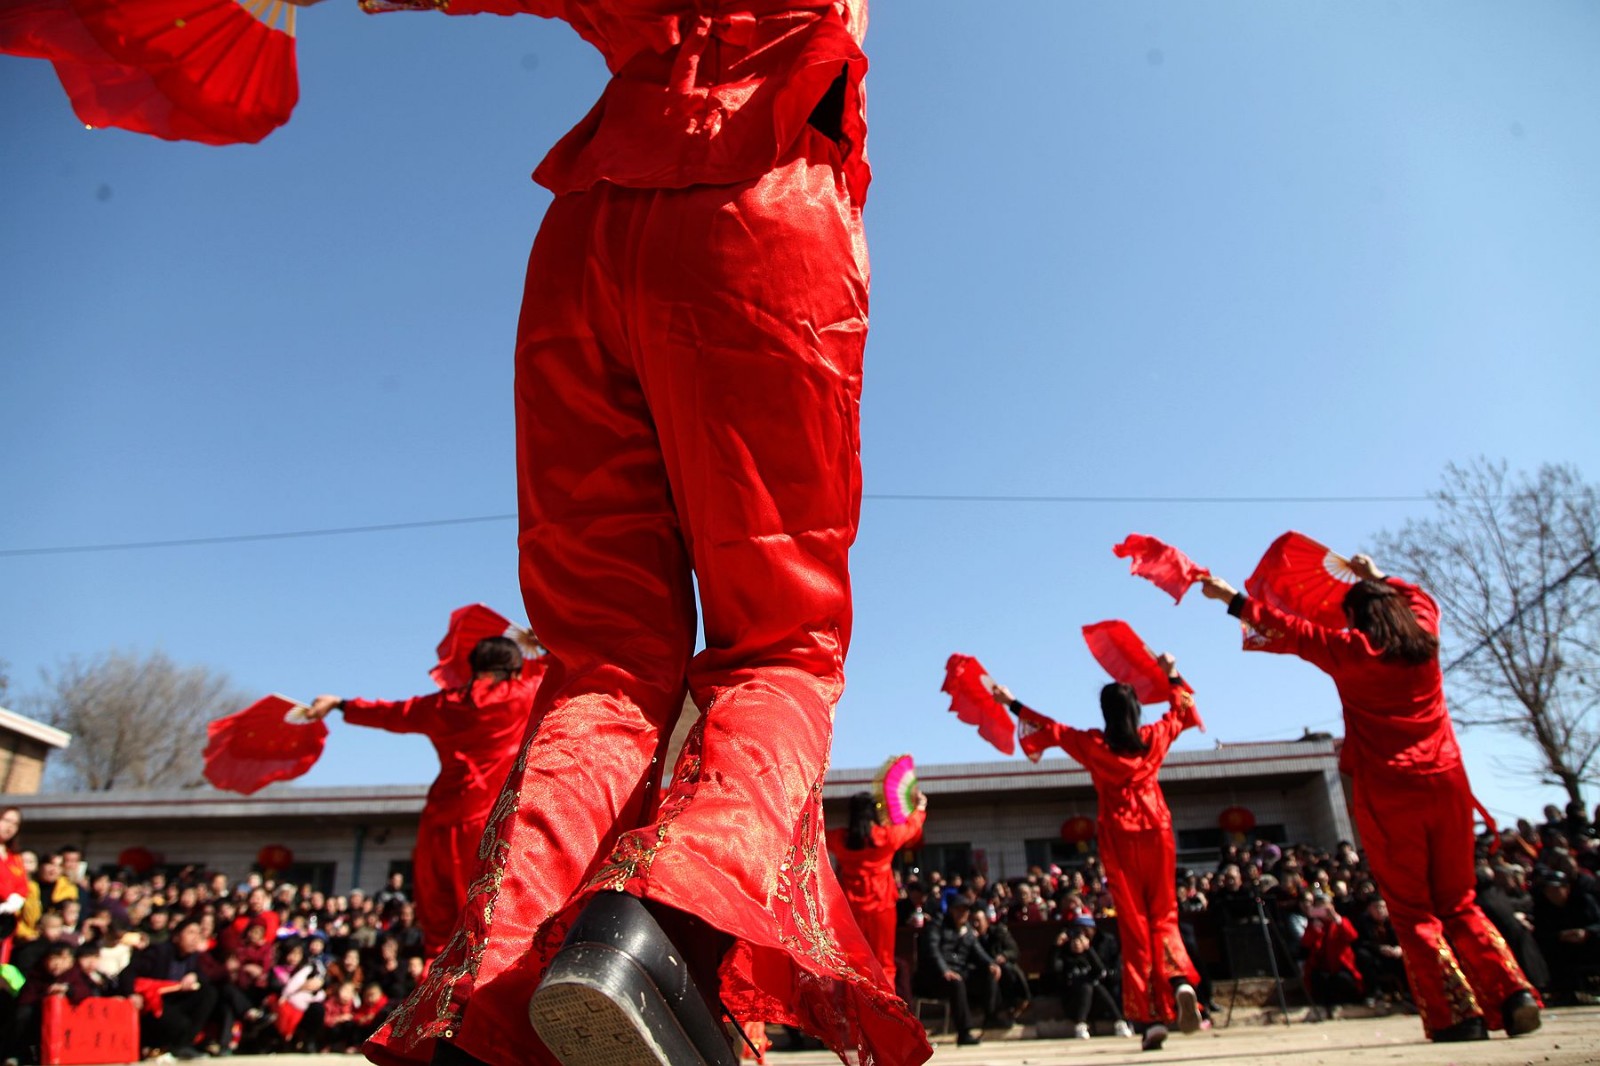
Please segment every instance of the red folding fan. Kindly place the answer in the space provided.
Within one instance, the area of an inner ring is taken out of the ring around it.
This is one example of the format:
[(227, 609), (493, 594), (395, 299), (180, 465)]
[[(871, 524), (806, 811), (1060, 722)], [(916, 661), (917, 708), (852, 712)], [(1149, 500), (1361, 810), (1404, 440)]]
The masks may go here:
[(292, 779), (304, 774), (320, 758), (329, 732), (323, 720), (308, 718), (308, 707), (280, 695), (267, 696), (239, 712), (212, 721), (208, 726), (208, 742), (204, 751), (204, 776), (216, 788), (250, 795), (271, 782)]
[(116, 127), (173, 140), (187, 140), (216, 145), (257, 142), (287, 121), (299, 97), (294, 40), (297, 7), (282, 0), (0, 0), (0, 51), (51, 60), (78, 117), (89, 127)]
[(1208, 569), (1194, 563), (1184, 553), (1154, 537), (1133, 533), (1111, 549), (1117, 558), (1130, 558), (1130, 573), (1145, 578), (1179, 602), (1194, 583), (1211, 574)]
[(533, 677), (542, 674), (548, 664), (537, 653), (539, 649), (536, 639), (529, 630), (519, 627), (491, 608), (481, 603), (464, 606), (452, 612), (446, 635), (437, 646), (438, 662), (430, 671), (430, 676), (441, 689), (455, 688), (471, 683), (473, 676), (470, 660), (472, 651), (481, 640), (492, 637), (508, 637), (521, 645), (524, 653), (523, 677)]
[(1171, 685), (1166, 674), (1147, 645), (1127, 623), (1119, 620), (1108, 620), (1081, 627), (1083, 636), (1094, 658), (1115, 681), (1131, 685), (1142, 704), (1166, 703), (1169, 699)]
[(1009, 713), (994, 697), (990, 689), (988, 673), (975, 658), (954, 654), (947, 660), (947, 674), (941, 689), (952, 697), (950, 709), (963, 722), (977, 726), (980, 736), (1004, 754), (1011, 755), (1015, 750), (1015, 723)]
[(1349, 566), (1348, 560), (1301, 533), (1290, 531), (1281, 536), (1270, 546), (1245, 584), (1247, 594), (1280, 610), (1327, 628), (1342, 629), (1348, 625), (1342, 609), (1343, 596), (1360, 578)]

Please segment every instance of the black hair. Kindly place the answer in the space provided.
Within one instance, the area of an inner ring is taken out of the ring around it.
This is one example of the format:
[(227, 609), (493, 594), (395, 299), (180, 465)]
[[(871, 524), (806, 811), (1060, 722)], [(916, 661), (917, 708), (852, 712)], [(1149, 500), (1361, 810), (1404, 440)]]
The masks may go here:
[(850, 797), (846, 847), (850, 850), (860, 850), (867, 847), (871, 842), (872, 831), (876, 823), (876, 803), (872, 794), (868, 792), (858, 792)]
[(1426, 663), (1437, 657), (1439, 644), (1437, 636), (1423, 629), (1397, 588), (1385, 582), (1365, 579), (1351, 586), (1343, 598), (1342, 607), (1351, 627), (1364, 634), (1384, 659), (1414, 664)]
[(471, 653), (469, 662), (474, 675), (487, 674), (499, 674), (501, 680), (507, 680), (519, 674), (523, 665), (523, 654), (516, 642), (509, 638), (501, 636), (485, 638), (478, 642)]
[(1148, 752), (1149, 748), (1139, 735), (1139, 727), (1142, 710), (1136, 691), (1132, 686), (1124, 683), (1112, 683), (1104, 686), (1100, 694), (1100, 703), (1105, 725), (1104, 735), (1108, 747), (1115, 753), (1122, 755), (1142, 755)]

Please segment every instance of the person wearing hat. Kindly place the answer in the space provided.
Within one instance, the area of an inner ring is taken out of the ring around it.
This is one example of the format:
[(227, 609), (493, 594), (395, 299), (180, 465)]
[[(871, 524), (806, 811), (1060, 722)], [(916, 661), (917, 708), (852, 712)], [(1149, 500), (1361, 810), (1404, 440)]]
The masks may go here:
[(1320, 668), (1335, 681), (1347, 730), (1339, 764), (1352, 778), (1352, 808), (1372, 873), (1389, 906), (1426, 1036), (1437, 1042), (1485, 1039), (1489, 1030), (1502, 1028), (1512, 1037), (1540, 1027), (1540, 1000), (1499, 933), (1475, 902), (1474, 801), (1445, 700), (1439, 657), (1439, 607), (1422, 588), (1381, 572), (1367, 555), (1355, 554), (1348, 565), (1358, 579), (1345, 593), (1342, 607), (1349, 628), (1329, 628), (1289, 614), (1213, 575), (1201, 579), (1204, 596), (1227, 604), (1228, 611), (1264, 637), (1263, 651), (1295, 655)]
[(1122, 951), (1122, 1011), (1127, 1019), (1150, 1034), (1152, 1046), (1160, 1046), (1165, 1024), (1175, 1021), (1185, 1034), (1198, 1030), (1203, 1022), (1196, 986), (1200, 977), (1183, 943), (1178, 921), (1175, 842), (1170, 814), (1157, 777), (1170, 746), (1183, 731), (1201, 723), (1190, 690), (1178, 674), (1172, 655), (1157, 657), (1168, 678), (1170, 709), (1158, 722), (1140, 726), (1141, 706), (1133, 686), (1116, 682), (1102, 687), (1100, 698), (1105, 730), (1084, 730), (1063, 725), (1024, 706), (1004, 685), (992, 685), (993, 696), (1018, 716), (1022, 750), (1035, 762), (1048, 748), (1059, 747), (1088, 770), (1097, 794), (1098, 842), (1115, 908)]
[(977, 1045), (982, 1040), (972, 1032), (971, 1005), (969, 999), (970, 981), (980, 969), (986, 971), (988, 989), (995, 989), (1002, 970), (980, 943), (970, 922), (971, 904), (964, 896), (957, 896), (950, 901), (941, 920), (925, 925), (919, 943), (918, 972), (913, 982), (918, 995), (949, 1000), (959, 1045)]

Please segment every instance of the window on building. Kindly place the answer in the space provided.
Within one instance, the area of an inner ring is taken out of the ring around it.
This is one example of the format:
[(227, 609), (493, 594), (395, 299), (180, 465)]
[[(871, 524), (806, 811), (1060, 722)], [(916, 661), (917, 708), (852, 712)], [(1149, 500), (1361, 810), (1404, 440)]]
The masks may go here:
[(936, 870), (947, 877), (958, 874), (964, 878), (972, 872), (973, 864), (973, 850), (970, 843), (941, 843), (939, 844), (925, 844), (916, 854), (914, 868), (923, 871)]
[[(1203, 865), (1217, 861), (1227, 840), (1224, 832), (1217, 828), (1179, 830), (1177, 834), (1177, 850), (1180, 863)], [(1246, 837), (1245, 843), (1249, 844), (1257, 840), (1264, 840), (1280, 845), (1288, 841), (1285, 826), (1280, 823), (1257, 825)]]
[(1024, 841), (1026, 863), (1028, 867), (1038, 866), (1042, 869), (1046, 869), (1053, 864), (1065, 869), (1080, 867), (1090, 855), (1094, 854), (1093, 844), (1088, 851), (1080, 851), (1077, 844), (1065, 842), (1058, 837), (1030, 839)]

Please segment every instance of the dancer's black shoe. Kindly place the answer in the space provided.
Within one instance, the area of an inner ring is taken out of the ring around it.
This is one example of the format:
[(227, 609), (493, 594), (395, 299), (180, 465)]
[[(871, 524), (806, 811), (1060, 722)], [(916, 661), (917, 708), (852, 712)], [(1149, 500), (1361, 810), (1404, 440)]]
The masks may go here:
[(1476, 1016), (1434, 1032), (1429, 1037), (1434, 1042), (1462, 1042), (1489, 1039), (1482, 1016)]
[(1501, 1009), (1504, 1028), (1508, 1036), (1513, 1037), (1530, 1033), (1541, 1027), (1541, 1013), (1537, 1000), (1528, 990), (1521, 990), (1508, 997)]
[(609, 892), (596, 895), (578, 918), (529, 1003), (529, 1016), (538, 1036), (564, 1066), (737, 1066), (728, 1038), (691, 975), (685, 952), (675, 946), (646, 905), (630, 894)]
[(436, 1042), (434, 1053), (430, 1061), (430, 1066), (486, 1066), (486, 1064), (462, 1050), (454, 1044), (446, 1040), (440, 1040)]
[(1161, 1049), (1168, 1034), (1167, 1028), (1159, 1024), (1151, 1024), (1146, 1029), (1142, 1037), (1141, 1046), (1141, 1051), (1153, 1051)]

